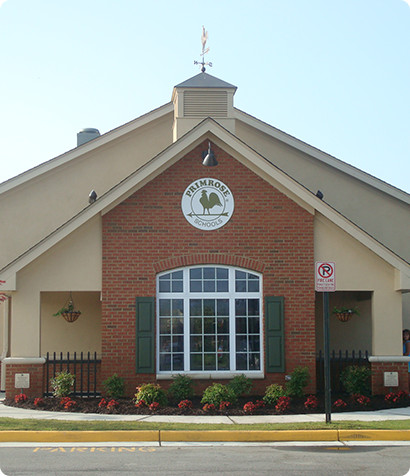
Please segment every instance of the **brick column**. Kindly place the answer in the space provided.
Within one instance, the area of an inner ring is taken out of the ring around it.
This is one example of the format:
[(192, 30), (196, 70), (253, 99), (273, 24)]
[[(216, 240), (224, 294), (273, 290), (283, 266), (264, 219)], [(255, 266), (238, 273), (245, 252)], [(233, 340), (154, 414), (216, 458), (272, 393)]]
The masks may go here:
[[(409, 381), (408, 362), (402, 362), (403, 358), (399, 357), (397, 359), (385, 357), (386, 361), (382, 361), (383, 357), (369, 357), (369, 361), (371, 362), (372, 378), (372, 394), (374, 395), (387, 394), (390, 390), (390, 388), (384, 386), (384, 372), (397, 372), (399, 383), (398, 387), (392, 387), (392, 391), (396, 392), (402, 390), (409, 392)], [(389, 360), (399, 360), (397, 361), (387, 361)]]
[(17, 394), (21, 393), (21, 388), (15, 388), (15, 375), (20, 373), (29, 375), (29, 388), (23, 389), (23, 393), (31, 397), (41, 397), (43, 394), (44, 366), (45, 360), (44, 358), (14, 358), (10, 357), (3, 360), (3, 364), (2, 366), (6, 376), (5, 381), (5, 386), (6, 398), (12, 398)]

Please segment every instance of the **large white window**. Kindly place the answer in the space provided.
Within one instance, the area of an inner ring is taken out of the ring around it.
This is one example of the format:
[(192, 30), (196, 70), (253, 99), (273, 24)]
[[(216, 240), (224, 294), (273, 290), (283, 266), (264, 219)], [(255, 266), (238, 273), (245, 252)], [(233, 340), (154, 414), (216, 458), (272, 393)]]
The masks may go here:
[(263, 374), (263, 367), (261, 301), (262, 289), (261, 276), (238, 268), (215, 266), (201, 266), (181, 269), (159, 275), (157, 282), (157, 371), (159, 375), (186, 373), (202, 375), (216, 375), (221, 377), (230, 374), (240, 373), (257, 376)]

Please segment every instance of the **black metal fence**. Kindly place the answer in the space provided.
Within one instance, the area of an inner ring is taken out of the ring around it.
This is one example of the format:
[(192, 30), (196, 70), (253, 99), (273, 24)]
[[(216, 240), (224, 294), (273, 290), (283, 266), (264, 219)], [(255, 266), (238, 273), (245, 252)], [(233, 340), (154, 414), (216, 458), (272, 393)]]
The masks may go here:
[[(347, 367), (351, 365), (363, 366), (370, 368), (370, 363), (368, 359), (369, 354), (368, 351), (352, 351), (349, 353), (348, 351), (342, 352), (341, 350), (337, 351), (333, 350), (330, 355), (330, 368), (331, 392), (340, 393), (345, 391), (342, 385), (340, 378), (342, 371)], [(324, 393), (324, 354), (320, 350), (316, 357), (316, 383), (317, 393)]]
[(46, 365), (45, 373), (44, 396), (50, 396), (53, 392), (49, 381), (56, 376), (59, 372), (66, 371), (76, 376), (73, 389), (73, 395), (83, 397), (95, 397), (101, 394), (97, 390), (97, 385), (99, 380), (101, 361), (97, 356), (97, 352), (91, 353), (89, 352), (85, 354), (83, 352), (70, 354), (69, 351), (64, 357), (63, 353), (55, 353), (51, 354), (47, 353), (45, 367)]

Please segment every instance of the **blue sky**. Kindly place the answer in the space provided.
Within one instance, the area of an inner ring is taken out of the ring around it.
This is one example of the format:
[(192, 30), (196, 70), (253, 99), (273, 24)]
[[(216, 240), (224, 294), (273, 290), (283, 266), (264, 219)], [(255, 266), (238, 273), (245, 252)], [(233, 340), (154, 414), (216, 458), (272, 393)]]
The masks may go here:
[(76, 147), (76, 133), (84, 127), (95, 127), (104, 133), (170, 101), (173, 86), (197, 74), (200, 69), (192, 63), (200, 58), (202, 24), (209, 33), (207, 59), (214, 64), (207, 72), (239, 87), (235, 96), (235, 106), (283, 131), (403, 190), (410, 191), (410, 0), (346, 0), (337, 2), (326, 0), (211, 0), (207, 2), (158, 0), (147, 1), (133, 0), (0, 0), (0, 182)]

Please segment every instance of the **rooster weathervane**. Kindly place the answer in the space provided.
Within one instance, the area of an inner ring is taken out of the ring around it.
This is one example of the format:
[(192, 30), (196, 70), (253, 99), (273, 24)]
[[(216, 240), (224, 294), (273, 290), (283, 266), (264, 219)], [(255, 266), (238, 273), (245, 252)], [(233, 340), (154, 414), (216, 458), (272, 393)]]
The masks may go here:
[(206, 48), (206, 44), (208, 37), (208, 32), (206, 31), (204, 25), (202, 28), (201, 42), (202, 44), (202, 52), (200, 56), (202, 56), (202, 62), (194, 61), (195, 66), (196, 65), (202, 65), (201, 72), (205, 72), (206, 68), (204, 67), (207, 66), (213, 67), (211, 62), (205, 62), (205, 54), (209, 53), (210, 47)]

